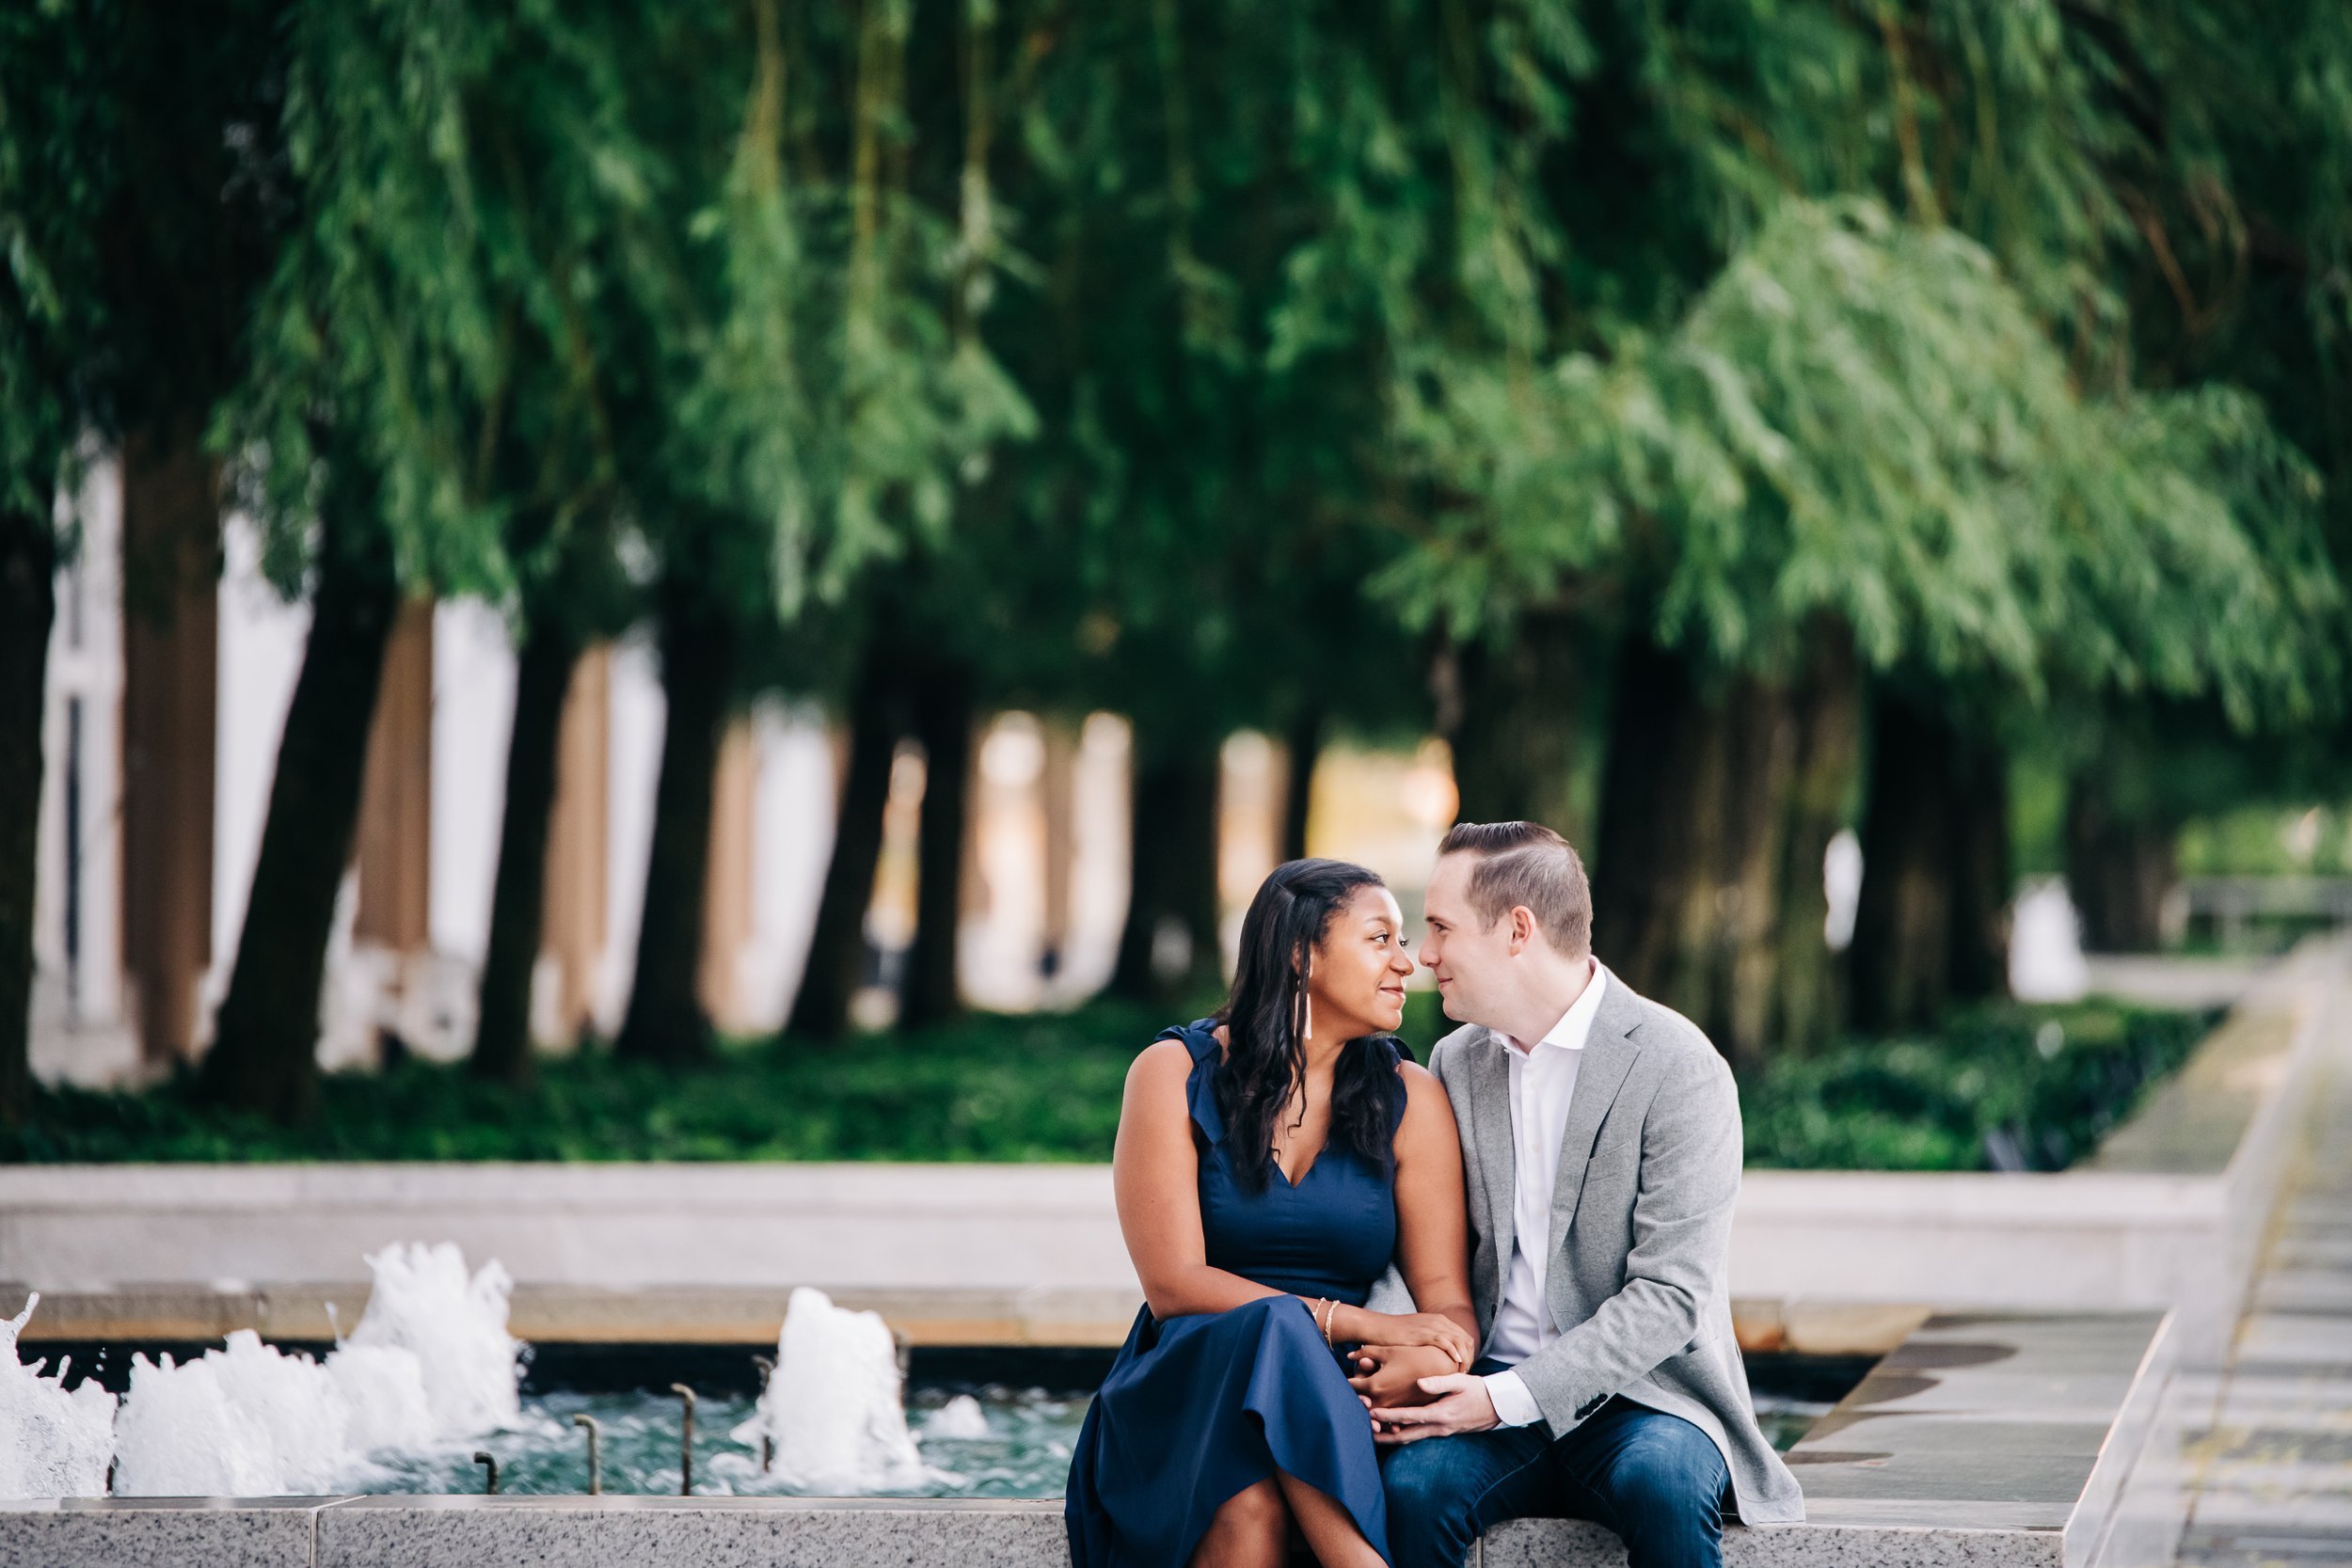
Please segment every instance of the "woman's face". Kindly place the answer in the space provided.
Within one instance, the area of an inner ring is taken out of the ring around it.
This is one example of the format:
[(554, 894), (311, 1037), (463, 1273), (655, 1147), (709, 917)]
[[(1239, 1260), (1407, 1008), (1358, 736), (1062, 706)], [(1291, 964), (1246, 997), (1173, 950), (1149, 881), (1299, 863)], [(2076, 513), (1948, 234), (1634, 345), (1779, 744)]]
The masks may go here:
[(1406, 985), (1415, 964), (1403, 941), (1401, 910), (1388, 888), (1375, 885), (1358, 889), (1333, 914), (1313, 955), (1308, 984), (1318, 1037), (1345, 1039), (1397, 1030), (1403, 1022)]

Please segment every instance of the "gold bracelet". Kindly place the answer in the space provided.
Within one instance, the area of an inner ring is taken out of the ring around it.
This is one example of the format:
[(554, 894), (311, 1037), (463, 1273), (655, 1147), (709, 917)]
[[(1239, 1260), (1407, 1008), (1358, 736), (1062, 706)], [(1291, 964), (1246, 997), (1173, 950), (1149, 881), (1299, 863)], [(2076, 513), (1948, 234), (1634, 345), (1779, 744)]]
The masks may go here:
[(1336, 1313), (1336, 1307), (1338, 1304), (1334, 1298), (1326, 1298), (1319, 1324), (1327, 1348), (1334, 1349), (1331, 1324)]

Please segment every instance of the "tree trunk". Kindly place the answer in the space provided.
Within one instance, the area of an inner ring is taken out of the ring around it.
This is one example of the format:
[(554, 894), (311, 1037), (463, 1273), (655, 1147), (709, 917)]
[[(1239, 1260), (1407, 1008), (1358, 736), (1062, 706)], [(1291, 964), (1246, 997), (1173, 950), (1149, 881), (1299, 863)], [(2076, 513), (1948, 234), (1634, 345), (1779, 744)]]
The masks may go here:
[(665, 731), (630, 1001), (613, 1047), (615, 1056), (669, 1064), (707, 1060), (715, 1043), (713, 1026), (699, 999), (697, 982), (707, 923), (707, 893), (715, 784), (722, 734), (737, 672), (736, 630), (723, 610), (674, 588), (664, 598), (662, 613), (662, 674), (666, 704)]
[(1712, 863), (1717, 815), (1707, 806), (1720, 798), (1723, 754), (1718, 716), (1706, 710), (1685, 657), (1639, 638), (1629, 640), (1620, 657), (1601, 787), (1600, 815), (1592, 867), (1595, 948), (1635, 990), (1665, 1000), (1692, 981), (1683, 958), (1693, 902), (1706, 868)]
[(785, 1033), (822, 1040), (839, 1039), (849, 1030), (850, 1004), (863, 981), (866, 944), (865, 927), (882, 850), (894, 755), (902, 726), (901, 693), (883, 634), (877, 633), (865, 652), (850, 716), (850, 746), (834, 841), (808, 955)]
[(1964, 736), (1956, 750), (1951, 850), (1952, 914), (1950, 927), (1949, 994), (1955, 1002), (1979, 1001), (2007, 996), (2010, 896), (2011, 889), (2007, 757), (1996, 746)]
[(1796, 752), (1784, 825), (1777, 932), (1774, 1038), (1781, 1051), (1806, 1052), (1826, 1044), (1842, 1023), (1838, 967), (1824, 934), (1829, 911), (1823, 869), (1829, 844), (1842, 827), (1860, 762), (1861, 678), (1850, 633), (1842, 625), (1817, 626), (1811, 634), (1806, 664), (1792, 693)]
[(1136, 723), (1133, 757), (1130, 898), (1109, 990), (1119, 997), (1164, 1006), (1190, 1004), (1217, 990), (1223, 977), (1217, 927), (1217, 868), (1220, 749), (1217, 737), (1201, 732), (1164, 734), (1139, 721)]
[(46, 515), (0, 509), (0, 736), (10, 738), (0, 750), (0, 1132), (20, 1128), (28, 1115), (30, 1094), (29, 1033), (33, 966), (33, 919), (43, 758), (42, 730), (47, 651), (55, 615), (56, 534)]
[(373, 498), (330, 498), (303, 665), (288, 711), (258, 858), (231, 976), (201, 1073), (206, 1093), (219, 1102), (288, 1122), (307, 1117), (314, 1107), (318, 1080), (316, 1053), (324, 966), (338, 891), (352, 856), (369, 734), (398, 597), (390, 544), (373, 511)]
[(2065, 823), (2066, 869), (2070, 894), (2079, 916), (2082, 944), (2087, 951), (2104, 953), (2150, 952), (2163, 945), (2162, 906), (2177, 879), (2177, 828), (2167, 820), (2122, 820), (2107, 804), (2100, 778), (2093, 772), (2071, 780)]
[(551, 613), (533, 620), (519, 652), (515, 711), (506, 770), (501, 837), (486, 950), (480, 980), (477, 1035), (469, 1064), (474, 1076), (521, 1088), (532, 1081), (531, 1005), (533, 977), (542, 945), (550, 822), (556, 790), (559, 740), (565, 698), (580, 654), (580, 641), (559, 616)]
[(1788, 690), (1778, 684), (1746, 676), (1733, 685), (1717, 724), (1724, 755), (1713, 881), (1689, 911), (1692, 921), (1692, 946), (1704, 973), (1701, 1010), (1691, 1014), (1724, 1053), (1744, 1066), (1767, 1055), (1774, 1024), (1784, 847), (1788, 822), (1788, 803), (1797, 755), (1797, 729)]
[(1581, 674), (1576, 624), (1564, 613), (1544, 613), (1526, 618), (1506, 648), (1477, 641), (1453, 649), (1450, 681), (1441, 681), (1441, 708), (1453, 717), (1448, 732), (1458, 796), (1457, 818), (1466, 821), (1534, 820), (1573, 838), (1572, 766), (1580, 717), (1577, 677)]
[(1320, 709), (1311, 704), (1304, 706), (1286, 729), (1287, 780), (1281, 826), (1280, 857), (1284, 862), (1306, 858), (1311, 807), (1313, 777), (1323, 742), (1324, 721)]
[(899, 1015), (901, 1027), (921, 1028), (951, 1021), (962, 1013), (958, 974), (959, 938), (970, 800), (970, 768), (976, 723), (973, 682), (968, 669), (942, 663), (919, 673), (913, 696), (914, 730), (926, 756), (925, 786), (920, 807), (916, 922)]
[(1897, 695), (1881, 692), (1873, 703), (1868, 791), (1862, 832), (1864, 874), (1850, 964), (1854, 1024), (1867, 1033), (1888, 1033), (1932, 1026), (1948, 998), (1954, 897), (1951, 874), (1953, 835), (1958, 826), (1953, 798), (1959, 738), (1949, 721)]

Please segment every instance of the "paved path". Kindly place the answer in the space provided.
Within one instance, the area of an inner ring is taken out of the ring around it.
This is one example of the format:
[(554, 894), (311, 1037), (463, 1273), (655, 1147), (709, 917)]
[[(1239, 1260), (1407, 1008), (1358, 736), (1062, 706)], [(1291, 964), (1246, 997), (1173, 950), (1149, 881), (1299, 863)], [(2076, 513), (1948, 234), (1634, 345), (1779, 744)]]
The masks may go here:
[(2253, 1293), (2218, 1386), (2212, 1428), (2194, 1435), (2188, 1449), (2189, 1514), (2178, 1561), (2201, 1568), (2352, 1566), (2352, 1057), (2339, 1030), (2312, 1113), (2309, 1142), (2286, 1191)]

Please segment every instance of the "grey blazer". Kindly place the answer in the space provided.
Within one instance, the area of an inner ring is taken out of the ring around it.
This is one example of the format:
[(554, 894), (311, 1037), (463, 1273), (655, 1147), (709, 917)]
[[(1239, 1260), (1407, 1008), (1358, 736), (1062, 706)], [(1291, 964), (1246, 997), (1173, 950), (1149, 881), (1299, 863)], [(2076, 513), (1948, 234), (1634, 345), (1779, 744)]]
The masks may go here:
[[(1726, 1282), (1729, 1230), (1741, 1171), (1741, 1128), (1737, 1090), (1728, 1068), (1700, 1030), (1677, 1013), (1640, 996), (1612, 973), (1580, 1062), (1553, 1191), (1546, 1299), (1561, 1336), (1517, 1368), (1555, 1437), (1565, 1433), (1614, 1395), (1686, 1418), (1712, 1438), (1726, 1459), (1740, 1520), (1751, 1525), (1801, 1522), (1804, 1510), (1799, 1484), (1757, 1428), (1733, 1326)], [(1429, 1063), (1449, 1094), (1464, 1151), (1472, 1243), (1470, 1287), (1482, 1334), (1490, 1334), (1514, 1242), (1514, 1162), (1506, 1043), (1496, 1032), (1471, 1024), (1440, 1040)], [(1408, 1309), (1409, 1297), (1393, 1270), (1374, 1293), (1375, 1310)]]

